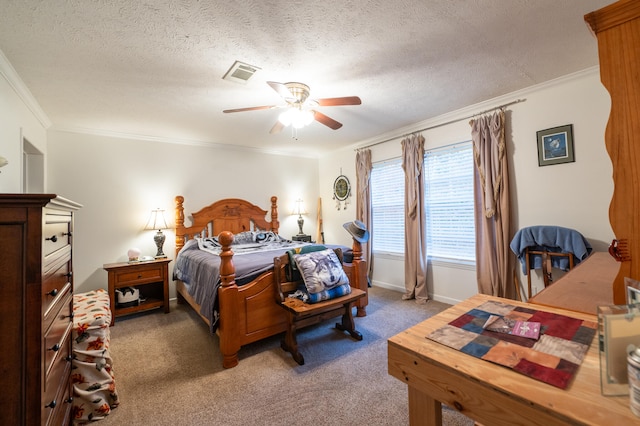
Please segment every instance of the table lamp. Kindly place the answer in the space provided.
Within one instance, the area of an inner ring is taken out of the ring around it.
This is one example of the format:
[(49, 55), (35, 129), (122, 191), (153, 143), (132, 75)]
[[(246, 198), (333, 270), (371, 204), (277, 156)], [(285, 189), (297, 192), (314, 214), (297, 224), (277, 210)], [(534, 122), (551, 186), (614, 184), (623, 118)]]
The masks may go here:
[(163, 245), (165, 241), (165, 236), (162, 232), (162, 229), (167, 229), (169, 228), (164, 217), (164, 210), (160, 209), (151, 210), (151, 214), (146, 226), (145, 225), (145, 230), (157, 230), (157, 232), (154, 236), (154, 241), (157, 247), (157, 252), (155, 256), (156, 259), (164, 258), (168, 257), (163, 253)]
[(308, 214), (304, 206), (303, 201), (302, 199), (298, 199), (297, 201), (296, 199), (294, 210), (293, 208), (292, 215), (293, 215), (297, 214), (298, 216), (297, 222), (299, 227), (299, 234), (297, 235), (304, 235), (303, 230), (304, 219), (303, 219), (302, 215), (304, 215)]

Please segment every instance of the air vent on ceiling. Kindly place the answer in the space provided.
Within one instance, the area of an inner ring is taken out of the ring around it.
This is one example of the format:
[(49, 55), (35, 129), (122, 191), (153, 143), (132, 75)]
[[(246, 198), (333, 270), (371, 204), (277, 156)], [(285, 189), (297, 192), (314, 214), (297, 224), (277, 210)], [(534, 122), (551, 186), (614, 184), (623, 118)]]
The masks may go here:
[(226, 80), (242, 84), (246, 84), (247, 82), (260, 68), (239, 61), (235, 61), (234, 63), (222, 78)]

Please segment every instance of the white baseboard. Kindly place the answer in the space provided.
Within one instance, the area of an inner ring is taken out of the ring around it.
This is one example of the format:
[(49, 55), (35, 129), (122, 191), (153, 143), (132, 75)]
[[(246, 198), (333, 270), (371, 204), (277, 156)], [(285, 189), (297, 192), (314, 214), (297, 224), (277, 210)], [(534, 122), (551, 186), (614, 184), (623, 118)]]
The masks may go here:
[[(379, 287), (399, 292), (400, 293), (405, 293), (405, 288), (390, 283), (373, 280), (372, 283), (373, 286)], [(461, 300), (456, 299), (444, 296), (437, 295), (433, 294), (429, 294), (429, 298), (436, 301), (452, 305), (458, 304)]]

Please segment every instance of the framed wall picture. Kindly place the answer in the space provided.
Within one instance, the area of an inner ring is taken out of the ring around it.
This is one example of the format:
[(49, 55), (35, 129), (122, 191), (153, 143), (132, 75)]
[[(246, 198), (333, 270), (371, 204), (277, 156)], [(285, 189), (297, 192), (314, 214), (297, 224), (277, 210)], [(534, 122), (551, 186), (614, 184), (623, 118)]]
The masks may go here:
[(537, 132), (538, 154), (538, 158), (539, 166), (543, 166), (557, 164), (566, 163), (575, 161), (574, 153), (572, 125), (570, 124), (539, 131)]

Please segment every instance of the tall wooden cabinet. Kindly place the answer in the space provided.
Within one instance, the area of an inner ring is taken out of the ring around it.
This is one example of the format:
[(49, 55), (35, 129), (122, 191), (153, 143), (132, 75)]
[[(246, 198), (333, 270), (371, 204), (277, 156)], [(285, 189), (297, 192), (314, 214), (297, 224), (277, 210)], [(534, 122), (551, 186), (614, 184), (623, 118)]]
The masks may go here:
[(614, 191), (610, 205), (609, 214), (610, 221), (616, 240), (613, 250), (620, 262), (620, 268), (614, 283), (614, 304), (626, 304), (626, 287), (624, 281), (625, 276), (640, 281), (640, 0), (621, 0), (586, 15), (585, 19), (597, 38), (601, 81), (611, 96), (611, 111), (605, 134), (606, 147), (613, 166)]
[(72, 253), (73, 215), (80, 205), (53, 194), (0, 194), (0, 340), (3, 346), (0, 352), (0, 415), (4, 425), (68, 425), (71, 419), (71, 347), (73, 276)]

